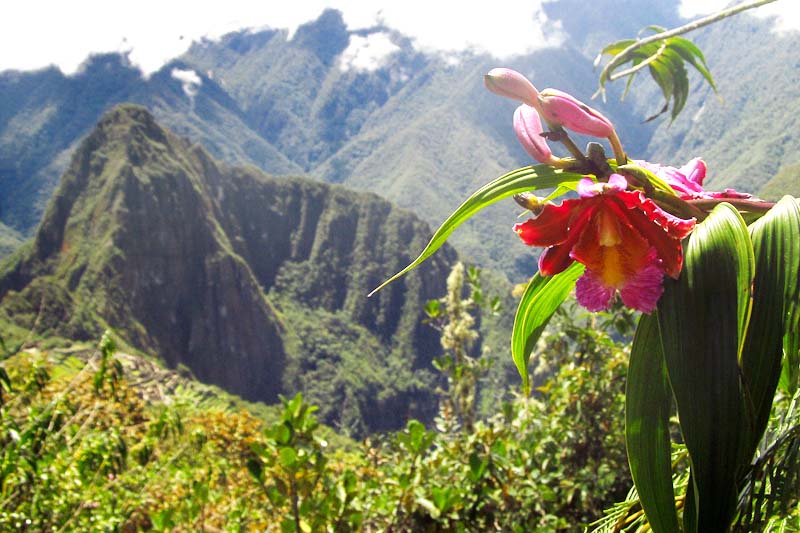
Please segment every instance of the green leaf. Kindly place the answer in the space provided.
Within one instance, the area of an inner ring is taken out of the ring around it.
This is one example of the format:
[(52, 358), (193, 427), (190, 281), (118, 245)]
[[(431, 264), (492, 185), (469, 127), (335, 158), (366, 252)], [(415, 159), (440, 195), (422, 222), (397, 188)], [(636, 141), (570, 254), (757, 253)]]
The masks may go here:
[(674, 49), (683, 59), (693, 65), (709, 84), (716, 93), (717, 90), (714, 81), (707, 66), (704, 55), (700, 49), (690, 41), (684, 38), (678, 37), (673, 37), (668, 40), (670, 48)]
[(800, 281), (797, 276), (800, 269), (800, 206), (794, 198), (786, 196), (761, 218), (750, 226), (750, 231), (754, 248), (756, 267), (753, 290), (752, 314), (742, 354), (741, 363), (747, 392), (753, 412), (754, 425), (749, 454), (754, 452), (767, 424), (774, 395), (781, 373), (784, 335), (796, 327), (793, 309), (800, 297)]
[(470, 196), (442, 225), (435, 233), (431, 240), (422, 252), (413, 262), (372, 291), (368, 296), (371, 296), (393, 281), (412, 270), (430, 256), (443, 245), (454, 230), (474, 214), (480, 210), (502, 199), (524, 192), (557, 187), (564, 182), (580, 180), (583, 176), (554, 169), (546, 165), (535, 165), (515, 170), (500, 177), (482, 187)]
[(688, 74), (682, 60), (681, 56), (672, 50), (667, 48), (664, 53), (662, 59), (664, 63), (669, 65), (673, 80), (672, 105), (671, 120), (673, 121), (683, 108), (688, 98), (689, 88)]
[(288, 469), (292, 469), (296, 465), (297, 461), (297, 453), (295, 449), (288, 447), (284, 447), (279, 450), (279, 458), (281, 463), (284, 467)]
[(800, 385), (800, 331), (795, 330), (785, 335), (783, 342), (783, 350), (784, 356), (779, 385), (782, 391), (790, 397), (794, 396), (797, 389)]
[(511, 346), (513, 359), (522, 379), (522, 385), (525, 395), (530, 393), (528, 366), (530, 355), (539, 337), (554, 313), (567, 297), (574, 287), (577, 279), (583, 274), (584, 268), (582, 264), (575, 262), (562, 272), (553, 276), (543, 276), (538, 273), (531, 279), (519, 303), (515, 318), (512, 334)]
[(680, 531), (674, 497), (671, 462), (671, 444), (669, 430), (670, 407), (672, 398), (664, 362), (657, 314), (642, 315), (637, 328), (632, 346), (627, 379), (625, 417), (626, 444), (631, 473), (643, 509), (654, 533), (670, 533)]
[(749, 234), (742, 218), (733, 207), (724, 203), (717, 206), (705, 221), (697, 225), (686, 246), (684, 267), (679, 280), (666, 280), (664, 293), (659, 303), (658, 315), (665, 361), (678, 410), (682, 433), (689, 453), (698, 511), (696, 523), (692, 516), (684, 519), (684, 525), (697, 523), (697, 532), (725, 532), (736, 509), (738, 471), (750, 461), (743, 459), (744, 443), (748, 442), (751, 425), (741, 392), (739, 356), (749, 313), (749, 296), (754, 260)]

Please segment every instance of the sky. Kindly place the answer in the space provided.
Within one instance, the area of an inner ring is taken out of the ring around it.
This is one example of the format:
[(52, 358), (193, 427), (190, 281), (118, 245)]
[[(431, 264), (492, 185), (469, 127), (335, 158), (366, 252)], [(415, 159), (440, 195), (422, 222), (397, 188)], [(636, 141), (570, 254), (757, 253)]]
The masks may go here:
[[(127, 52), (131, 61), (148, 74), (185, 51), (194, 40), (219, 37), (226, 33), (242, 29), (287, 28), (291, 32), (303, 23), (316, 18), (327, 6), (339, 9), (350, 29), (365, 28), (380, 22), (414, 39), (417, 48), (430, 51), (457, 51), (469, 48), (490, 53), (502, 58), (558, 43), (559, 35), (556, 28), (542, 31), (547, 21), (541, 10), (541, 0), (493, 0), (486, 2), (411, 0), (226, 0), (222, 2), (174, 0), (141, 0), (137, 2), (114, 0), (16, 0), (6, 5), (0, 24), (0, 71), (9, 69), (28, 70), (56, 65), (67, 74), (74, 73), (90, 53)], [(354, 67), (370, 68), (381, 55), (392, 51), (392, 42), (377, 37), (369, 41), (355, 41), (345, 60)], [(751, 11), (762, 16), (772, 13), (780, 14), (782, 30), (800, 28), (800, 2), (796, 0), (778, 0), (773, 4)], [(681, 15), (692, 18), (723, 8), (730, 0), (682, 0)]]

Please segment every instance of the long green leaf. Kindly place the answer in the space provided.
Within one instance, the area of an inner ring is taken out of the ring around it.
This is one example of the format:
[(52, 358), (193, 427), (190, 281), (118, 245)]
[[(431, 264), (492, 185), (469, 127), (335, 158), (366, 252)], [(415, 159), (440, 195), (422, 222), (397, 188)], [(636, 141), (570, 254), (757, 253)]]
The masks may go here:
[(741, 363), (748, 396), (753, 409), (754, 425), (749, 454), (753, 454), (767, 424), (773, 399), (781, 373), (781, 366), (784, 348), (783, 344), (784, 336), (791, 330), (796, 328), (793, 307), (800, 298), (800, 282), (797, 277), (800, 270), (800, 206), (794, 198), (786, 195), (768, 213), (750, 226), (756, 262), (756, 272), (753, 284), (753, 310), (742, 354)]
[(627, 453), (632, 476), (641, 504), (653, 533), (671, 533), (680, 531), (675, 504), (672, 477), (669, 425), (671, 394), (664, 362), (657, 314), (641, 316), (634, 339), (629, 364), (626, 391), (625, 424)]
[(700, 49), (689, 40), (679, 37), (674, 37), (668, 40), (670, 47), (680, 54), (683, 59), (691, 64), (698, 70), (716, 93), (717, 90), (713, 78), (707, 66), (704, 55)]
[(779, 385), (782, 391), (790, 397), (794, 395), (800, 383), (800, 331), (795, 330), (788, 333), (784, 336), (783, 345), (784, 356)]
[(444, 244), (451, 233), (459, 226), (478, 211), (502, 199), (524, 192), (558, 187), (562, 182), (579, 180), (584, 176), (555, 169), (546, 165), (536, 165), (518, 169), (508, 173), (483, 186), (469, 197), (441, 226), (435, 233), (431, 240), (422, 252), (413, 262), (372, 291), (369, 296), (374, 294), (390, 283), (412, 270), (430, 256)]
[(696, 532), (725, 532), (733, 517), (736, 507), (738, 470), (743, 466), (742, 451), (751, 427), (741, 391), (739, 356), (749, 309), (749, 295), (754, 259), (748, 231), (739, 213), (728, 204), (719, 204), (702, 224), (698, 224), (686, 247), (685, 264), (679, 280), (667, 280), (658, 310), (664, 357), (677, 406), (682, 433), (690, 456), (698, 513), (695, 521), (691, 508), (685, 509), (684, 526), (696, 527)]
[(575, 262), (562, 272), (553, 276), (543, 276), (538, 273), (531, 279), (520, 301), (515, 317), (511, 343), (512, 357), (522, 379), (523, 390), (526, 395), (530, 393), (530, 387), (528, 369), (528, 362), (534, 346), (552, 316), (573, 289), (577, 280), (584, 273), (584, 265)]

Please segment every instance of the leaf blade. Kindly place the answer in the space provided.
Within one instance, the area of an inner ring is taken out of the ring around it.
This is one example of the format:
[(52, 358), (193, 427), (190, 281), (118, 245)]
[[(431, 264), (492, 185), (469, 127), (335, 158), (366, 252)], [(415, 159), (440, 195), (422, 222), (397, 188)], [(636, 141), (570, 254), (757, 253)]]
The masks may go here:
[(671, 447), (669, 424), (671, 393), (664, 362), (657, 313), (641, 317), (634, 337), (629, 364), (626, 390), (625, 419), (626, 444), (631, 474), (642, 506), (652, 530), (656, 533), (670, 533), (680, 530), (675, 504), (672, 480)]
[[(774, 394), (780, 379), (785, 337), (790, 332), (797, 329), (794, 309), (800, 299), (800, 282), (797, 274), (800, 269), (800, 205), (793, 197), (787, 196), (782, 199), (765, 215), (750, 226), (756, 262), (756, 271), (753, 283), (753, 302), (752, 315), (741, 356), (743, 374), (754, 413), (754, 426), (751, 446), (752, 454), (766, 427)], [(787, 358), (792, 356), (787, 352)]]
[(725, 531), (735, 512), (738, 471), (743, 465), (743, 443), (748, 442), (750, 426), (741, 391), (739, 359), (749, 308), (749, 290), (754, 262), (749, 234), (742, 218), (732, 206), (723, 203), (716, 207), (705, 221), (697, 225), (686, 246), (684, 270), (678, 280), (667, 280), (658, 310), (664, 356), (679, 415), (683, 436), (689, 452), (698, 512), (696, 519), (691, 513), (684, 520), (684, 526), (696, 524), (697, 531), (708, 532)]
[(575, 262), (562, 272), (553, 276), (542, 276), (538, 273), (532, 278), (522, 296), (516, 313), (512, 332), (511, 347), (513, 360), (522, 379), (523, 390), (526, 395), (530, 393), (529, 376), (527, 366), (533, 346), (539, 337), (554, 313), (572, 290), (577, 279), (583, 274), (584, 268), (582, 264)]
[(483, 186), (475, 192), (450, 215), (434, 234), (430, 241), (417, 258), (407, 266), (369, 293), (368, 298), (390, 283), (412, 270), (430, 256), (443, 245), (454, 230), (479, 210), (500, 200), (522, 192), (558, 187), (562, 182), (579, 180), (584, 176), (577, 174), (564, 172), (545, 165), (536, 165), (518, 169), (508, 173)]

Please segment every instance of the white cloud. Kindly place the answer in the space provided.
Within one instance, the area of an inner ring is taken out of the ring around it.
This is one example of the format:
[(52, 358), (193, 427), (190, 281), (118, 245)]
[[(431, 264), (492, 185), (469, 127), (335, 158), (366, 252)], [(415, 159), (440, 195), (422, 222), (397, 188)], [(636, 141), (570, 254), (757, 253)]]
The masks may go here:
[(175, 68), (171, 69), (171, 77), (181, 82), (184, 93), (191, 99), (195, 97), (199, 90), (202, 84), (202, 80), (196, 72), (190, 69), (186, 70)]
[(327, 7), (339, 9), (350, 29), (366, 28), (382, 22), (412, 38), (416, 46), (424, 50), (453, 51), (470, 47), (504, 57), (559, 42), (544, 35), (540, 0), (495, 0), (491, 3), (448, 0), (433, 2), (426, 0), (383, 0), (372, 2), (360, 0), (306, 0), (293, 2), (230, 0), (220, 3), (201, 0), (142, 0), (134, 3), (109, 0), (27, 0), (8, 3), (0, 20), (0, 69), (33, 69), (55, 64), (67, 73), (73, 73), (91, 52), (129, 52), (129, 59), (147, 73), (155, 71), (168, 61), (186, 51), (191, 42), (202, 37), (217, 38), (228, 32), (246, 28), (287, 28), (293, 32), (302, 23), (315, 19)]
[(351, 69), (372, 71), (381, 67), (392, 53), (400, 49), (397, 45), (392, 42), (389, 35), (385, 33), (379, 32), (370, 34), (365, 37), (357, 35), (352, 35), (347, 49), (342, 53), (341, 60), (341, 70), (346, 71)]

